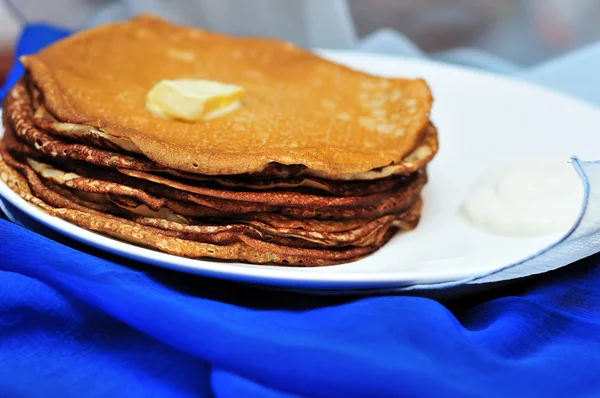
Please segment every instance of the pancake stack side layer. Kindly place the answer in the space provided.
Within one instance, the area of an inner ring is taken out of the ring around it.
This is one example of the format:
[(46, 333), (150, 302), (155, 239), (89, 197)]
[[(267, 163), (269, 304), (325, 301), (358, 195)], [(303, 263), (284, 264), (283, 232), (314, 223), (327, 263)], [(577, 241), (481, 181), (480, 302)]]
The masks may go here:
[[(356, 261), (381, 248), (397, 233), (416, 229), (424, 204), (420, 194), (427, 181), (426, 167), (438, 151), (437, 130), (428, 118), (433, 99), (426, 83), (420, 79), (383, 78), (353, 70), (281, 41), (255, 38), (237, 38), (173, 24), (146, 14), (126, 22), (101, 26), (73, 35), (21, 60), (27, 71), (3, 101), (4, 136), (0, 145), (0, 177), (19, 195), (51, 215), (90, 230), (153, 249), (180, 256), (291, 266), (322, 266)], [(240, 110), (207, 121), (187, 122), (156, 117), (145, 106), (146, 93), (160, 80), (185, 78), (224, 82), (244, 87), (245, 93)]]

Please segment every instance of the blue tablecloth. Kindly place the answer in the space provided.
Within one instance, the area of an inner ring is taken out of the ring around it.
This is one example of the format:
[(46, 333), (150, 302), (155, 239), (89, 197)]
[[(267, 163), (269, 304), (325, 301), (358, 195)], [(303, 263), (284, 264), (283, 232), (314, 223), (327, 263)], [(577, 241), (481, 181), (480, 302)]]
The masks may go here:
[[(430, 397), (575, 397), (600, 395), (600, 257), (593, 257), (536, 279), (447, 303), (417, 297), (385, 296), (366, 298), (326, 298), (274, 292), (167, 271), (108, 256), (65, 239), (56, 242), (0, 218), (0, 397)], [(567, 59), (549, 65), (529, 79), (554, 84), (571, 95), (579, 85), (567, 83), (574, 77), (566, 72), (565, 63), (596, 74), (600, 65), (600, 48), (585, 50), (577, 56), (595, 62), (594, 67)], [(18, 47), (19, 54), (29, 53), (67, 34), (48, 26), (32, 26), (25, 30)], [(580, 94), (583, 98), (600, 103), (600, 80), (592, 90), (589, 77)], [(8, 86), (23, 72), (17, 65), (11, 74)], [(547, 79), (552, 73), (565, 75), (560, 79)]]

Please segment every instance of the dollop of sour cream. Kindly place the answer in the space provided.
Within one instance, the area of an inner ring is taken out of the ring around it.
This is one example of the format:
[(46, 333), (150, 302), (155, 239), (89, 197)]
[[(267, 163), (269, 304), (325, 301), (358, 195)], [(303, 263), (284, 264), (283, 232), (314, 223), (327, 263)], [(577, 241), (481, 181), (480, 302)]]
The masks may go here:
[(468, 221), (477, 227), (497, 235), (514, 236), (539, 236), (568, 231), (575, 223), (581, 210), (584, 197), (584, 188), (581, 180), (571, 163), (549, 159), (532, 159), (527, 161), (515, 163), (509, 166), (498, 166), (483, 174), (474, 185), (460, 207), (459, 212)]

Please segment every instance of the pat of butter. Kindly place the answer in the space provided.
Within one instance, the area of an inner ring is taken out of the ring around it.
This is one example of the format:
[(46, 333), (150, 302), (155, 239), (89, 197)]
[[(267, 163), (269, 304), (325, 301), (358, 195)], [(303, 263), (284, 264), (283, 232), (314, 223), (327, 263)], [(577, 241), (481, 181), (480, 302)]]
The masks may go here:
[(148, 93), (146, 97), (146, 108), (155, 115), (163, 118), (180, 120), (191, 122), (209, 120), (232, 112), (241, 107), (241, 101), (244, 91), (242, 87), (231, 84), (227, 84), (215, 81), (191, 79), (179, 79), (175, 80), (163, 80), (156, 84)]

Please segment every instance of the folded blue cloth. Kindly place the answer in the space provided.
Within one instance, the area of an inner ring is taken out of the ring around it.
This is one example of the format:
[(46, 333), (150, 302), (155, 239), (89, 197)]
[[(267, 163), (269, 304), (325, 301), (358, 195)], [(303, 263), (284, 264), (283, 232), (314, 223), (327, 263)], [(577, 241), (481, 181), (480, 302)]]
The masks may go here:
[[(556, 397), (597, 395), (600, 390), (600, 280), (599, 257), (594, 257), (535, 279), (481, 295), (442, 304), (434, 300), (407, 296), (383, 296), (367, 298), (328, 298), (267, 291), (232, 283), (185, 275), (109, 256), (64, 238), (54, 241), (0, 218), (0, 397), (419, 397)], [(31, 52), (68, 33), (45, 26), (27, 27), (18, 46), (19, 54)], [(12, 85), (23, 70), (16, 66), (7, 85)]]

